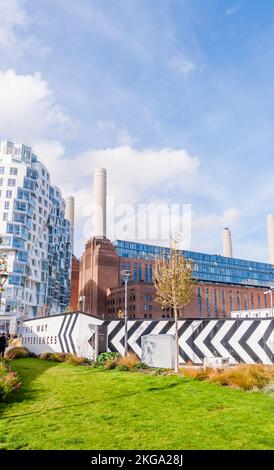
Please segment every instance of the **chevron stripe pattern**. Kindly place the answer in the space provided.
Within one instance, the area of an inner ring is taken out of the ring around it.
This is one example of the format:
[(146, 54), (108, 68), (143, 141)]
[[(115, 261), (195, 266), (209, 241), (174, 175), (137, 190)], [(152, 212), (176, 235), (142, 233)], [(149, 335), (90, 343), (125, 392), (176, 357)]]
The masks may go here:
[[(204, 357), (220, 357), (229, 358), (231, 364), (242, 363), (253, 364), (257, 363), (268, 364), (274, 364), (274, 319), (251, 320), (247, 319), (226, 320), (220, 319), (214, 320), (185, 320), (179, 321), (179, 346), (180, 362), (183, 363), (190, 361), (197, 365), (203, 363)], [(167, 320), (128, 320), (128, 350), (134, 352), (141, 358), (141, 336), (151, 334), (174, 334), (174, 322)], [(117, 321), (116, 320), (108, 322), (108, 350), (115, 352), (124, 353), (124, 344), (125, 336), (124, 321)]]
[(64, 315), (59, 332), (58, 333), (58, 338), (60, 343), (61, 351), (65, 353), (69, 353), (76, 354), (75, 342), (74, 341), (73, 334), (77, 320), (78, 320), (79, 315), (77, 312), (76, 314)]

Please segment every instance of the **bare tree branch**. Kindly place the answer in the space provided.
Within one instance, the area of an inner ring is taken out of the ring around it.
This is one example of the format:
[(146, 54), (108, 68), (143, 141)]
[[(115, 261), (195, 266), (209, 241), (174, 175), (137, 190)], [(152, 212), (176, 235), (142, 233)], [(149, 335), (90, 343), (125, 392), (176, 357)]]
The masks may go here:
[(173, 309), (175, 322), (175, 334), (176, 356), (175, 369), (178, 373), (179, 363), (179, 349), (178, 326), (178, 317), (180, 312), (192, 299), (194, 291), (195, 280), (192, 277), (192, 264), (190, 260), (185, 258), (177, 248), (178, 242), (174, 242), (171, 242), (170, 251), (168, 256), (161, 255), (156, 261), (154, 267), (154, 284), (156, 292), (155, 301), (164, 307), (169, 307)]

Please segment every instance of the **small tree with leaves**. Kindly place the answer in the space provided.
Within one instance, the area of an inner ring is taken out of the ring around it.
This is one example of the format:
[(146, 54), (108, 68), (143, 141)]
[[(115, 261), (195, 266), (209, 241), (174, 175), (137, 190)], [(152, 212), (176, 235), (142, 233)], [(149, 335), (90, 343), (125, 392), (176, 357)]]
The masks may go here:
[(166, 256), (161, 256), (155, 261), (154, 270), (154, 282), (156, 293), (155, 301), (159, 303), (163, 307), (173, 308), (175, 324), (175, 372), (178, 372), (179, 368), (179, 348), (178, 319), (184, 307), (192, 300), (195, 282), (192, 276), (192, 264), (190, 260), (186, 259), (178, 248), (177, 242), (172, 242), (170, 248), (170, 253)]

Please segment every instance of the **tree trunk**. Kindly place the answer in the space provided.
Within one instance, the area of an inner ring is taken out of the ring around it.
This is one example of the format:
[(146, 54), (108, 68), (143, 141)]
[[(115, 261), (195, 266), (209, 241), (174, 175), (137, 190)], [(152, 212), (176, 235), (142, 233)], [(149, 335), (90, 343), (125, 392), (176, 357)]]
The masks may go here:
[(179, 345), (178, 326), (178, 311), (176, 307), (174, 307), (174, 311), (175, 327), (175, 373), (178, 373), (179, 369)]

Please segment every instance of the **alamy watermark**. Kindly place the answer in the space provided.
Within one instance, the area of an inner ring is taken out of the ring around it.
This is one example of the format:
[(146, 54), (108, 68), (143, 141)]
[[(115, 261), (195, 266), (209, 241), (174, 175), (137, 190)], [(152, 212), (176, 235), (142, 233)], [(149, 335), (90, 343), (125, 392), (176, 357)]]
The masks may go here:
[[(116, 204), (113, 197), (107, 197), (107, 219), (106, 223), (107, 229), (106, 234), (109, 239), (133, 240), (142, 243), (148, 242), (150, 243), (167, 244), (173, 238), (179, 234), (179, 242), (181, 247), (186, 250), (190, 248), (191, 242), (191, 204), (174, 203), (168, 204), (166, 203), (142, 204), (133, 205), (128, 203)], [(104, 212), (101, 207), (93, 203), (83, 208), (83, 216), (87, 219), (83, 226), (83, 236), (85, 240), (89, 239), (91, 235), (101, 235), (100, 231), (104, 225)]]

